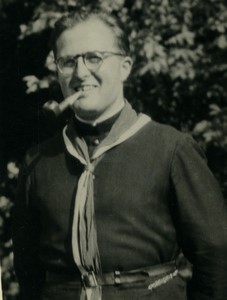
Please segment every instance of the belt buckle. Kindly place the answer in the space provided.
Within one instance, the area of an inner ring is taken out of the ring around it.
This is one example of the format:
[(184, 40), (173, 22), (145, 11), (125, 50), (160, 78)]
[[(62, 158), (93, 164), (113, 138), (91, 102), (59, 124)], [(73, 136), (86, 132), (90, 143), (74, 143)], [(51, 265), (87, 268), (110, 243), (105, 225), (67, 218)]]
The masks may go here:
[(114, 270), (114, 283), (117, 285), (121, 283), (121, 280), (120, 275), (121, 275), (120, 271), (116, 270), (115, 272)]
[(81, 278), (84, 288), (90, 288), (97, 287), (98, 285), (98, 283), (94, 272), (92, 271), (88, 271), (90, 272), (85, 273), (87, 274), (83, 274), (82, 273)]

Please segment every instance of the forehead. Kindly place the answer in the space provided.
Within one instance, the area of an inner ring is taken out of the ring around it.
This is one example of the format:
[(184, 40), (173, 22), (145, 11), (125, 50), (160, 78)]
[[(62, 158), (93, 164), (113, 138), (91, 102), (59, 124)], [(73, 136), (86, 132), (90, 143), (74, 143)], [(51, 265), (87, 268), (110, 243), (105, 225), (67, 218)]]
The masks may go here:
[(73, 27), (64, 31), (60, 36), (56, 42), (57, 56), (73, 55), (97, 50), (98, 51), (112, 51), (117, 50), (115, 34), (106, 24), (101, 21), (97, 20), (91, 20), (78, 24)]

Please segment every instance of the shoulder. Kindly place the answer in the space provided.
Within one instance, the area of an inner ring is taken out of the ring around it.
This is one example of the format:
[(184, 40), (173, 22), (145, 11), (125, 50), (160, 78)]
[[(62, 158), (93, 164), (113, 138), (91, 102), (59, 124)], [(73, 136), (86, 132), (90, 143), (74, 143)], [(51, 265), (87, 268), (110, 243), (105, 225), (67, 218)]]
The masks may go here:
[(162, 124), (153, 120), (151, 120), (144, 128), (141, 132), (141, 134), (145, 136), (147, 140), (147, 142), (158, 143), (156, 144), (160, 146), (163, 145), (167, 145), (170, 147), (175, 147), (179, 144), (183, 144), (189, 140), (189, 141), (193, 140), (192, 136), (188, 133), (182, 132), (172, 126), (164, 124)]
[(191, 155), (193, 153), (201, 157), (206, 160), (206, 157), (204, 151), (194, 139), (190, 133), (182, 132), (175, 128), (169, 125), (164, 124), (151, 120), (143, 129), (140, 133), (140, 143), (156, 153), (157, 155), (161, 155), (163, 157), (168, 157), (168, 159), (173, 159), (176, 155), (183, 154)]
[(64, 152), (64, 147), (62, 134), (61, 130), (55, 134), (55, 135), (48, 139), (31, 148), (26, 152), (25, 159), (25, 165), (30, 168), (31, 168), (39, 162), (39, 161), (44, 160), (44, 161), (53, 158), (51, 157), (55, 157)]

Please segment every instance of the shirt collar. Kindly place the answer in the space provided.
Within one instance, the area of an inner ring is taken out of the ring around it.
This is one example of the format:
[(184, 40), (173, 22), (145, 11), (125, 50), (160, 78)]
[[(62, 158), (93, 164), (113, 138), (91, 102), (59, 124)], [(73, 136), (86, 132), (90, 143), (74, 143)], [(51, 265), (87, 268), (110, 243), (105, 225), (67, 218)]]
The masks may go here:
[(94, 127), (96, 127), (98, 123), (99, 124), (109, 119), (115, 115), (116, 115), (122, 110), (125, 105), (125, 101), (122, 101), (120, 105), (118, 107), (111, 109), (108, 113), (108, 114), (103, 115), (99, 116), (96, 120), (88, 121), (90, 120), (85, 120), (82, 118), (81, 118), (76, 114), (75, 113), (75, 118), (82, 123), (88, 124)]

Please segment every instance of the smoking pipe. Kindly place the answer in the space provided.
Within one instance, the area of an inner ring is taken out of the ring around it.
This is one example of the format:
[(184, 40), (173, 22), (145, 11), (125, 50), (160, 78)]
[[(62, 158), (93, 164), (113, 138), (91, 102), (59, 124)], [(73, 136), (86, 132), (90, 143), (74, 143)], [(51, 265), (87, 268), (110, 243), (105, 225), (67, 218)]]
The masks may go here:
[(79, 92), (78, 92), (71, 95), (63, 100), (63, 101), (59, 103), (54, 100), (50, 100), (46, 102), (43, 106), (43, 110), (47, 112), (51, 112), (52, 113), (57, 117), (62, 113), (71, 105), (76, 101), (81, 93)]

